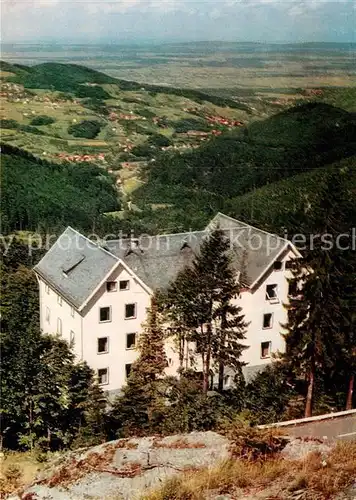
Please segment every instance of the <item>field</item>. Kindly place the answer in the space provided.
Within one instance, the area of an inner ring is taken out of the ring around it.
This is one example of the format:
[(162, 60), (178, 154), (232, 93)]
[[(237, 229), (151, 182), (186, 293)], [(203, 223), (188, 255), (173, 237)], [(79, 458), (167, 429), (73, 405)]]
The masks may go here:
[(355, 44), (269, 44), (208, 42), (210, 43), (169, 44), (150, 46), (90, 46), (90, 54), (87, 46), (33, 46), (18, 45), (4, 46), (3, 57), (11, 62), (30, 64), (48, 61), (69, 62), (84, 65), (103, 72), (114, 77), (146, 83), (189, 88), (208, 89), (218, 93), (222, 91), (232, 96), (252, 95), (256, 92), (270, 93), (272, 89), (278, 89), (284, 94), (298, 88), (332, 87), (352, 87), (356, 85)]

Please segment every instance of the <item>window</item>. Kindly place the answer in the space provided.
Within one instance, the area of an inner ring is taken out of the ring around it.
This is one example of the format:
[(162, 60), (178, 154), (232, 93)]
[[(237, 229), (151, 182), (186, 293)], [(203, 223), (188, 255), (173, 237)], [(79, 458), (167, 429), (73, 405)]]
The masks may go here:
[(128, 378), (130, 374), (132, 366), (132, 364), (125, 364), (125, 372), (126, 378)]
[(126, 335), (126, 347), (127, 349), (131, 349), (135, 348), (136, 344), (136, 333), (130, 333)]
[(111, 307), (102, 307), (101, 309), (100, 307), (99, 317), (99, 321), (102, 322), (110, 322), (111, 320)]
[(49, 324), (50, 322), (50, 310), (47, 306), (46, 308), (46, 320)]
[(291, 269), (293, 266), (293, 259), (291, 260), (286, 261), (285, 265), (285, 269)]
[(50, 293), (50, 289), (48, 285), (46, 283), (45, 287), (45, 291), (48, 295)]
[(98, 342), (97, 351), (99, 354), (102, 353), (107, 353), (108, 351), (108, 337), (101, 337), (103, 338), (98, 338)]
[(75, 314), (75, 310), (74, 307), (71, 307), (71, 315), (73, 318)]
[(281, 261), (275, 261), (273, 265), (274, 270), (279, 271), (283, 269), (283, 262)]
[(70, 344), (74, 344), (75, 342), (75, 332), (71, 330), (70, 333)]
[(279, 302), (277, 293), (278, 291), (277, 284), (266, 285), (266, 300), (268, 300), (274, 302)]
[(130, 304), (126, 304), (125, 307), (125, 319), (132, 319), (136, 317), (136, 304), (134, 303)]
[(261, 343), (261, 358), (266, 358), (270, 357), (271, 349), (271, 343), (270, 341), (266, 341)]
[(108, 281), (106, 284), (107, 293), (108, 292), (113, 292), (117, 291), (117, 282), (115, 281)]
[(57, 295), (57, 302), (61, 307), (62, 305), (62, 297), (59, 295)]
[(272, 328), (273, 322), (273, 315), (272, 313), (268, 313), (263, 315), (263, 329)]
[(230, 386), (230, 383), (231, 379), (230, 375), (226, 375), (225, 377), (224, 375), (224, 385), (226, 386)]
[(57, 318), (57, 333), (58, 335), (62, 335), (62, 322), (61, 318)]
[(98, 377), (98, 381), (99, 385), (105, 385), (109, 383), (109, 377), (108, 368), (101, 368), (103, 369), (98, 369), (98, 373), (97, 371)]
[(129, 290), (129, 280), (123, 280), (119, 282), (119, 287), (120, 291)]
[(288, 285), (288, 296), (291, 297), (296, 297), (298, 294), (298, 289), (297, 282), (295, 281), (290, 281)]

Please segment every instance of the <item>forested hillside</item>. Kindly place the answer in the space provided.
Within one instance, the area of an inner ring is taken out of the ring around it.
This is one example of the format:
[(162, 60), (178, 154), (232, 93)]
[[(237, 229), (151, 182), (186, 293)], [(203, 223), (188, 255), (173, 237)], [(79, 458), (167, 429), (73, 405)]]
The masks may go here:
[(229, 133), (216, 138), (200, 148), (185, 154), (163, 154), (148, 170), (148, 184), (163, 184), (175, 186), (179, 185), (191, 188), (198, 188), (225, 196), (234, 196), (243, 194), (252, 189), (315, 168), (323, 166), (356, 153), (356, 115), (328, 105), (313, 103), (295, 107), (262, 121), (253, 123), (238, 133)]
[(202, 226), (215, 211), (219, 210), (246, 221), (277, 231), (289, 221), (291, 216), (303, 206), (307, 207), (313, 200), (317, 200), (319, 183), (326, 175), (326, 169), (347, 168), (350, 173), (350, 180), (356, 180), (356, 115), (322, 103), (313, 103), (295, 107), (262, 121), (255, 122), (238, 133), (228, 133), (212, 140), (193, 151), (185, 153), (167, 153), (160, 156), (157, 161), (149, 164), (146, 170), (146, 183), (134, 192), (134, 201), (142, 208), (159, 203), (164, 207), (150, 214), (150, 222), (165, 219), (171, 230), (171, 220), (176, 216), (180, 221), (188, 219), (190, 213), (193, 221), (199, 219)]
[(39, 159), (24, 151), (8, 145), (2, 145), (2, 167), (1, 171), (2, 201), (2, 224), (4, 233), (20, 229), (34, 230), (39, 229), (47, 230), (70, 225), (87, 231), (92, 228), (96, 218), (105, 211), (119, 209), (116, 189), (112, 177), (104, 170), (94, 165), (75, 165), (68, 163), (58, 164)]

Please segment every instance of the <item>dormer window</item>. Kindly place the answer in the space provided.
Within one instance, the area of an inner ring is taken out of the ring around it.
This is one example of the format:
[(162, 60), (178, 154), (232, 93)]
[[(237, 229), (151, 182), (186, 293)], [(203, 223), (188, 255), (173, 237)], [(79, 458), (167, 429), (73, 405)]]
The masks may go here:
[(181, 251), (186, 250), (191, 248), (187, 241), (184, 241), (182, 242)]
[(117, 282), (115, 281), (108, 281), (106, 284), (107, 293), (108, 292), (113, 292), (117, 291)]

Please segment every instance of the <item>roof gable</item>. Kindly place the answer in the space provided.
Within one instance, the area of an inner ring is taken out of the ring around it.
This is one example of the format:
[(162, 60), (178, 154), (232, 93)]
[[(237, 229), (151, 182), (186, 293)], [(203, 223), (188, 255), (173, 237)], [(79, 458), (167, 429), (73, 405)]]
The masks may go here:
[(78, 309), (98, 286), (104, 278), (117, 263), (119, 259), (91, 241), (83, 236), (72, 228), (68, 227), (34, 269), (42, 278), (50, 284), (65, 298)]
[(138, 239), (137, 245), (132, 243), (129, 239), (116, 240), (107, 242), (108, 249), (130, 267), (133, 272), (148, 286), (152, 289), (165, 289), (177, 276), (179, 272), (185, 267), (191, 264), (203, 240), (207, 235), (206, 230), (197, 232), (152, 236), (144, 236)]

